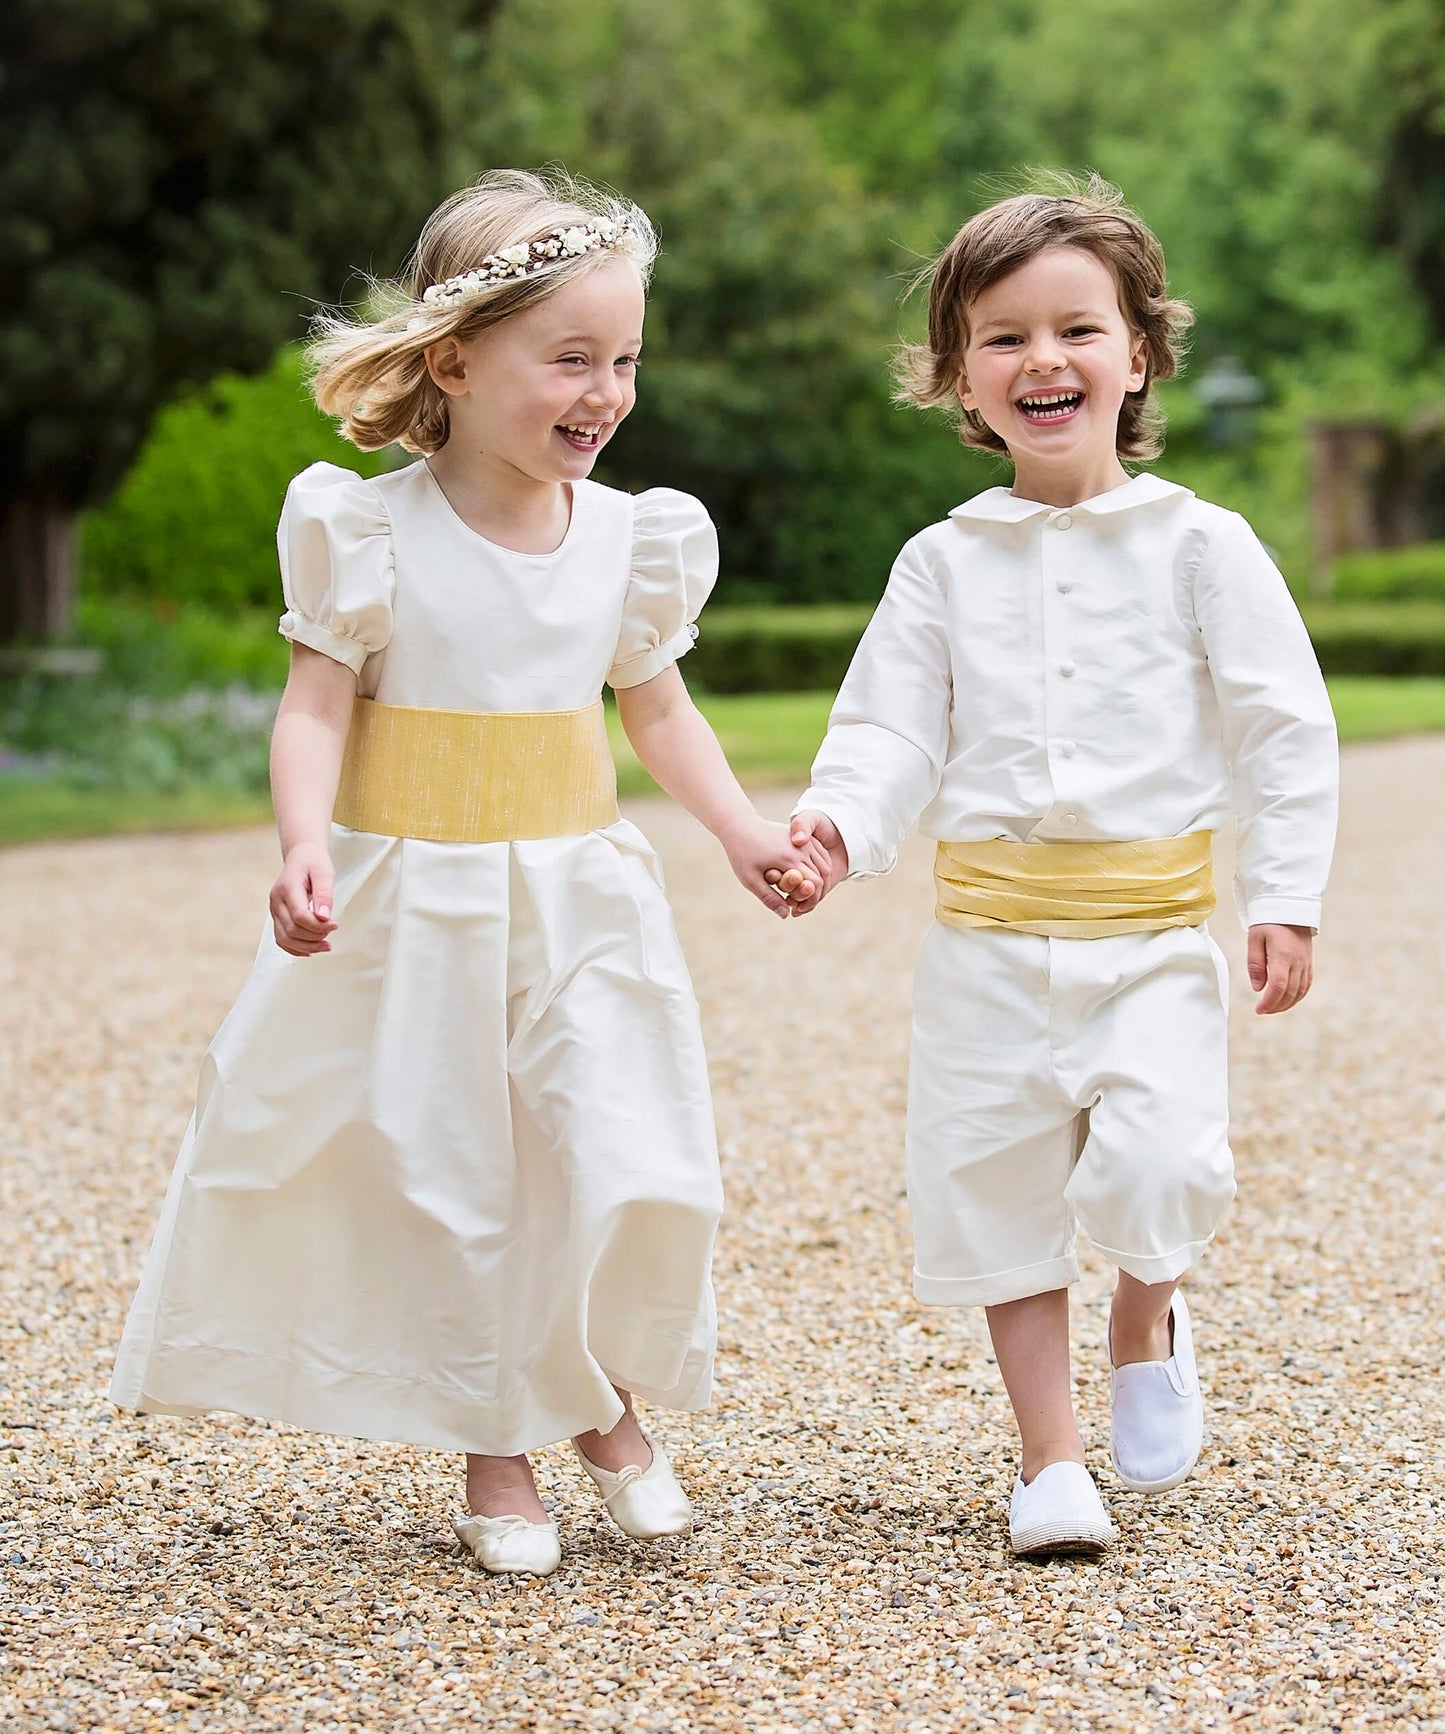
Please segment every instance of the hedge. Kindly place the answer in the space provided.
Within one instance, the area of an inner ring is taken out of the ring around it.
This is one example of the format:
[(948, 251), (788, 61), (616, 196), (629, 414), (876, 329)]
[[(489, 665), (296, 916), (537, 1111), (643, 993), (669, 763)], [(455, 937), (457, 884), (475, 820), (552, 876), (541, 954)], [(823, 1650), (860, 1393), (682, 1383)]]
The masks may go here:
[(1353, 554), (1339, 559), (1334, 570), (1333, 595), (1338, 602), (1445, 601), (1445, 542), (1431, 542), (1408, 547)]
[[(703, 690), (720, 693), (825, 690), (837, 687), (872, 611), (864, 605), (809, 608), (708, 609), (702, 617), (700, 640), (685, 664), (689, 682)], [(1326, 675), (1364, 675), (1398, 677), (1445, 676), (1445, 603), (1317, 604), (1305, 608), (1306, 622)]]

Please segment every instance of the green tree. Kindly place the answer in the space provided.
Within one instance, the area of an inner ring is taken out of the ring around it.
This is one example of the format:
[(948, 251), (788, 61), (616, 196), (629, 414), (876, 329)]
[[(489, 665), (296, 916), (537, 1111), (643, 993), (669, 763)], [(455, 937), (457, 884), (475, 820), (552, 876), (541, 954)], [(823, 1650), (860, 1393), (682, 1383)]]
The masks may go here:
[(0, 640), (41, 639), (65, 632), (73, 593), (74, 526), (78, 510), (105, 497), (126, 471), (161, 404), (221, 371), (266, 368), (280, 343), (298, 334), (315, 298), (333, 300), (356, 270), (392, 269), (450, 175), (462, 86), (457, 72), (493, 6), (489, 0), (9, 0), (0, 63)]

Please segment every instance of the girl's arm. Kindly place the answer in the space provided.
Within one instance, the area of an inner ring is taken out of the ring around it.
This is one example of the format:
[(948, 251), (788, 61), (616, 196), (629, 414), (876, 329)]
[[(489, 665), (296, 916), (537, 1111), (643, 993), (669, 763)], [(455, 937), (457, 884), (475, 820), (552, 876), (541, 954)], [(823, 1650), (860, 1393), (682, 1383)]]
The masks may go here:
[(797, 848), (790, 841), (787, 826), (763, 821), (738, 783), (709, 724), (694, 705), (676, 664), (643, 683), (615, 690), (619, 716), (638, 759), (661, 787), (699, 820), (721, 843), (740, 882), (779, 916), (787, 918), (791, 911), (788, 896), (767, 881), (765, 874), (799, 868), (806, 876), (797, 887), (798, 901), (810, 901), (826, 881), (827, 857), (821, 846)]
[(349, 667), (300, 643), (293, 643), (289, 678), (279, 708), (271, 745), (271, 785), (284, 865), (270, 893), (270, 904), (277, 945), (292, 956), (305, 957), (330, 950), (328, 935), (338, 927), (331, 914), (335, 873), (328, 850), (331, 818), (356, 691), (356, 675)]

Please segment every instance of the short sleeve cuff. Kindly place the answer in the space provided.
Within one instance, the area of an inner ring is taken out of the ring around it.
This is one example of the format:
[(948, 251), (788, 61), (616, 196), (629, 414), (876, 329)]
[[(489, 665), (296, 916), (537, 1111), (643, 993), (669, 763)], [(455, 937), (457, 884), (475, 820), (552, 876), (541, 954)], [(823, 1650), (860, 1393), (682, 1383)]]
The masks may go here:
[(365, 646), (356, 640), (334, 632), (291, 610), (281, 617), (278, 629), (282, 636), (295, 643), (300, 643), (348, 667), (359, 675), (370, 653)]
[(1318, 931), (1322, 912), (1322, 900), (1316, 899), (1266, 895), (1249, 899), (1246, 905), (1246, 925), (1250, 927), (1261, 925), (1285, 925), (1305, 927)]
[(643, 684), (672, 666), (693, 647), (697, 636), (696, 628), (690, 625), (685, 627), (670, 639), (638, 657), (634, 657), (614, 666), (607, 679), (614, 689), (624, 689)]

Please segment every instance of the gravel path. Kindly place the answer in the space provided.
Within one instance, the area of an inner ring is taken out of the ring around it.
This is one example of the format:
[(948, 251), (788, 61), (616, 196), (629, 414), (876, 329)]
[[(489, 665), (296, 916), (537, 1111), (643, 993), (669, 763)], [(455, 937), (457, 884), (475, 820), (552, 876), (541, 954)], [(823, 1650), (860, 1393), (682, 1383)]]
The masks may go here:
[(1216, 923), (1236, 965), (1235, 1112), (1241, 1195), (1191, 1291), (1212, 1423), (1204, 1460), (1186, 1488), (1148, 1501), (1119, 1489), (1107, 1472), (1106, 1271), (1091, 1255), (1076, 1314), (1081, 1416), (1122, 1544), (1103, 1562), (1014, 1563), (1002, 1514), (1012, 1473), (1006, 1405), (976, 1317), (912, 1302), (900, 1154), (908, 976), (929, 906), (928, 850), (915, 844), (891, 881), (844, 889), (816, 918), (784, 928), (755, 912), (692, 822), (661, 804), (633, 808), (663, 853), (708, 1024), (731, 1203), (718, 1263), (722, 1394), (710, 1413), (662, 1421), (700, 1513), (689, 1543), (628, 1545), (597, 1516), (568, 1452), (545, 1453), (540, 1473), (563, 1518), (565, 1566), (547, 1582), (488, 1579), (462, 1560), (447, 1530), (458, 1465), (439, 1456), (243, 1422), (118, 1418), (103, 1395), (111, 1357), (186, 1114), (201, 1049), (246, 972), (274, 850), (265, 833), (117, 841), (0, 852), (0, 1399), (1, 1724), (8, 1730), (297, 1728), (941, 1731), (1445, 1728), (1443, 1327), (1428, 1304), (1445, 1233), (1441, 860), (1445, 858), (1445, 737), (1354, 748), (1347, 756), (1346, 821), (1314, 997), (1285, 1019), (1251, 1017), (1232, 918)]

